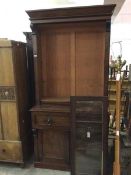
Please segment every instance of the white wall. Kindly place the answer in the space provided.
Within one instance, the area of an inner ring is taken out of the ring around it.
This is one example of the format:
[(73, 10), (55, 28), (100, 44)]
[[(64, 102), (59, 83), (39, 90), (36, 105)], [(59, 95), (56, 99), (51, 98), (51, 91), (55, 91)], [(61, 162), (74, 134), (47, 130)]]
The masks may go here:
[(120, 48), (119, 44), (115, 43), (121, 41), (122, 49), (122, 55), (123, 59), (127, 60), (127, 63), (130, 64), (131, 64), (131, 0), (126, 0), (119, 13), (115, 19), (115, 20), (112, 25), (111, 32), (111, 55), (112, 53), (115, 57), (116, 58), (120, 53)]
[[(26, 10), (35, 9), (52, 8), (70, 6), (94, 5), (103, 4), (103, 0), (20, 0), (22, 1), (16, 0), (3, 0), (0, 5), (0, 38), (6, 38), (19, 41), (25, 41), (25, 37), (22, 33), (26, 31), (31, 31), (30, 28), (30, 23), (29, 18), (25, 11)], [(126, 59), (128, 63), (131, 63), (131, 57), (130, 59), (131, 51), (131, 19), (127, 21), (130, 12), (129, 5), (129, 4), (125, 5), (123, 9), (125, 10), (121, 10), (117, 18), (116, 19), (114, 24), (112, 24), (111, 35), (111, 55), (112, 53), (115, 58), (120, 54), (120, 49), (119, 44), (115, 44), (114, 42), (122, 41), (122, 51), (123, 59)], [(126, 15), (126, 24), (124, 20)], [(131, 0), (126, 0), (127, 3), (127, 1), (131, 2)]]
[(105, 0), (2, 0), (2, 2), (0, 2), (0, 38), (6, 38), (19, 41), (25, 41), (25, 37), (23, 34), (23, 32), (27, 31), (31, 31), (30, 28), (30, 23), (29, 18), (25, 11), (25, 10), (38, 9), (50, 8), (74, 6), (91, 5), (103, 4), (103, 1)]
[[(111, 54), (115, 59), (118, 55), (122, 54), (122, 58), (126, 60), (127, 60), (128, 65), (130, 63), (131, 65), (131, 24), (125, 24), (115, 23), (117, 24), (112, 24), (111, 31)], [(120, 41), (121, 43), (122, 51), (121, 53), (120, 44), (116, 42), (119, 42)]]

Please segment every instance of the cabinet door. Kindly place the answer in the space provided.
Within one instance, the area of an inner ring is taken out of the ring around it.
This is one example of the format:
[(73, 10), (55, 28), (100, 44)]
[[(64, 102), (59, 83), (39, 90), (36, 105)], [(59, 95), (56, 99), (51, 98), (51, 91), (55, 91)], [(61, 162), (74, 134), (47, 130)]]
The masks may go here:
[(107, 122), (106, 116), (108, 115), (104, 115), (107, 110), (106, 103), (106, 98), (104, 97), (72, 97), (71, 99), (72, 113), (72, 139), (71, 137), (72, 143), (72, 175), (104, 175), (105, 173), (106, 161), (105, 156), (106, 158), (106, 152), (105, 147), (107, 150), (107, 129), (106, 131), (107, 126)]
[[(69, 132), (67, 131), (59, 130), (45, 129), (43, 130), (38, 130), (37, 141), (37, 145), (34, 146), (37, 146), (38, 144), (37, 151), (38, 149), (37, 154), (36, 160), (38, 162), (34, 164), (37, 166), (39, 166), (39, 165), (45, 168), (58, 169), (64, 170), (69, 169), (69, 161), (70, 163), (69, 156)], [(39, 161), (41, 164), (41, 165), (38, 163)]]

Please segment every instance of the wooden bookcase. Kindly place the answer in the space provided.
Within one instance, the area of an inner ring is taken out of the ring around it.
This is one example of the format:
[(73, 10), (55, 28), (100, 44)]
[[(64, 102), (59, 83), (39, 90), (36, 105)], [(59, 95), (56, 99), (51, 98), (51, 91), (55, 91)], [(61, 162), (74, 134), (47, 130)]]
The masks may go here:
[(70, 169), (70, 143), (71, 117), (71, 113), (70, 96), (108, 96), (108, 73), (109, 55), (110, 33), (110, 27), (111, 17), (115, 5), (106, 5), (104, 6), (80, 7), (40, 10), (35, 10), (27, 11), (31, 22), (34, 58), (35, 78), (35, 89), (36, 105), (31, 109), (32, 113), (32, 120), (34, 132), (35, 152), (35, 166), (57, 169)]

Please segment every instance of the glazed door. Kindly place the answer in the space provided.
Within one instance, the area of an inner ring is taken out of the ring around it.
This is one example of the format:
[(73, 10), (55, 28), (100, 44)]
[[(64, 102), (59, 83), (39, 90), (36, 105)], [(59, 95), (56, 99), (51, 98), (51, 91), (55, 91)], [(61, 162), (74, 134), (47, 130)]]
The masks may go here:
[(106, 98), (104, 97), (71, 97), (72, 117), (72, 170), (72, 175), (104, 175), (106, 164), (105, 165), (105, 160), (106, 152), (104, 147), (107, 147), (107, 132), (105, 128), (104, 130), (106, 123), (106, 116), (104, 115), (106, 111)]

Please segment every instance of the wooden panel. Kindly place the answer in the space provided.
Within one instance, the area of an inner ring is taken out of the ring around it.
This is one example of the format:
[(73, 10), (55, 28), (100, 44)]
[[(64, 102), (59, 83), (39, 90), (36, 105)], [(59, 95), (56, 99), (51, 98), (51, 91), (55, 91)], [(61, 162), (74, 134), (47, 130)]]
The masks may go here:
[(17, 100), (18, 116), (18, 123), (17, 125), (19, 129), (19, 136), (22, 142), (23, 159), (24, 161), (28, 160), (33, 152), (32, 134), (31, 125), (31, 117), (29, 111), (30, 106), (31, 104), (29, 102), (29, 81), (28, 76), (29, 76), (27, 68), (28, 60), (27, 61), (26, 50), (27, 52), (26, 44), (22, 43), (20, 43), (13, 47), (14, 59), (14, 66), (16, 85)]
[(43, 136), (43, 141), (46, 141), (44, 145), (43, 144), (44, 151), (43, 149), (44, 157), (46, 158), (61, 159), (61, 160), (65, 157), (66, 153), (65, 155), (65, 150), (62, 148), (65, 148), (66, 145), (65, 144), (66, 139), (64, 133), (57, 131), (47, 131), (49, 132), (44, 131)]
[(6, 47), (11, 47), (12, 45), (11, 41), (7, 39), (3, 38), (5, 39), (0, 38), (0, 47), (3, 47), (1, 48)]
[(27, 66), (26, 49), (24, 44), (18, 47), (15, 47), (13, 51), (15, 55), (14, 60), (14, 65), (15, 75), (16, 85), (17, 101), (18, 111), (19, 119), (20, 129), (20, 133), (24, 139), (24, 136), (25, 138), (27, 134), (28, 136), (28, 132), (31, 132), (31, 119), (29, 115), (28, 111), (30, 107), (29, 100), (29, 96), (28, 91), (29, 93), (28, 84), (29, 86), (28, 77)]
[(44, 130), (41, 132), (39, 132), (38, 140), (39, 150), (39, 156), (42, 163), (43, 161), (43, 165), (49, 167), (55, 167), (55, 169), (62, 169), (59, 167), (65, 167), (66, 169), (68, 165), (69, 167), (69, 132), (66, 132), (54, 130)]
[(104, 52), (105, 36), (104, 32), (88, 32), (84, 31), (82, 32), (76, 32), (76, 77), (76, 95), (83, 95), (88, 96), (86, 95), (98, 96), (96, 95), (101, 96), (105, 94), (103, 94), (104, 84)]
[(3, 133), (2, 126), (2, 122), (1, 109), (1, 105), (0, 107), (0, 139), (3, 139)]
[(76, 62), (75, 55), (75, 32), (72, 32), (71, 35), (71, 91), (70, 95), (73, 96), (75, 95), (76, 91), (75, 81), (76, 79), (76, 71), (75, 66)]
[(42, 41), (41, 45), (45, 45), (44, 49), (42, 49), (42, 61), (43, 69), (42, 67), (43, 73), (43, 96), (52, 97), (61, 97), (70, 96), (70, 56), (71, 58), (70, 49), (71, 45), (70, 40), (70, 33), (66, 32), (52, 32), (48, 33), (44, 34), (46, 35), (42, 35)]
[(19, 140), (18, 128), (18, 124), (17, 115), (16, 103), (6, 102), (1, 102), (1, 112), (2, 118), (3, 134), (4, 140)]
[(14, 80), (13, 66), (12, 59), (12, 52), (11, 48), (0, 48), (0, 85), (5, 86), (13, 86), (15, 85)]
[(6, 141), (0, 140), (0, 161), (4, 161), (15, 162), (22, 162), (22, 151), (21, 142), (13, 141)]

